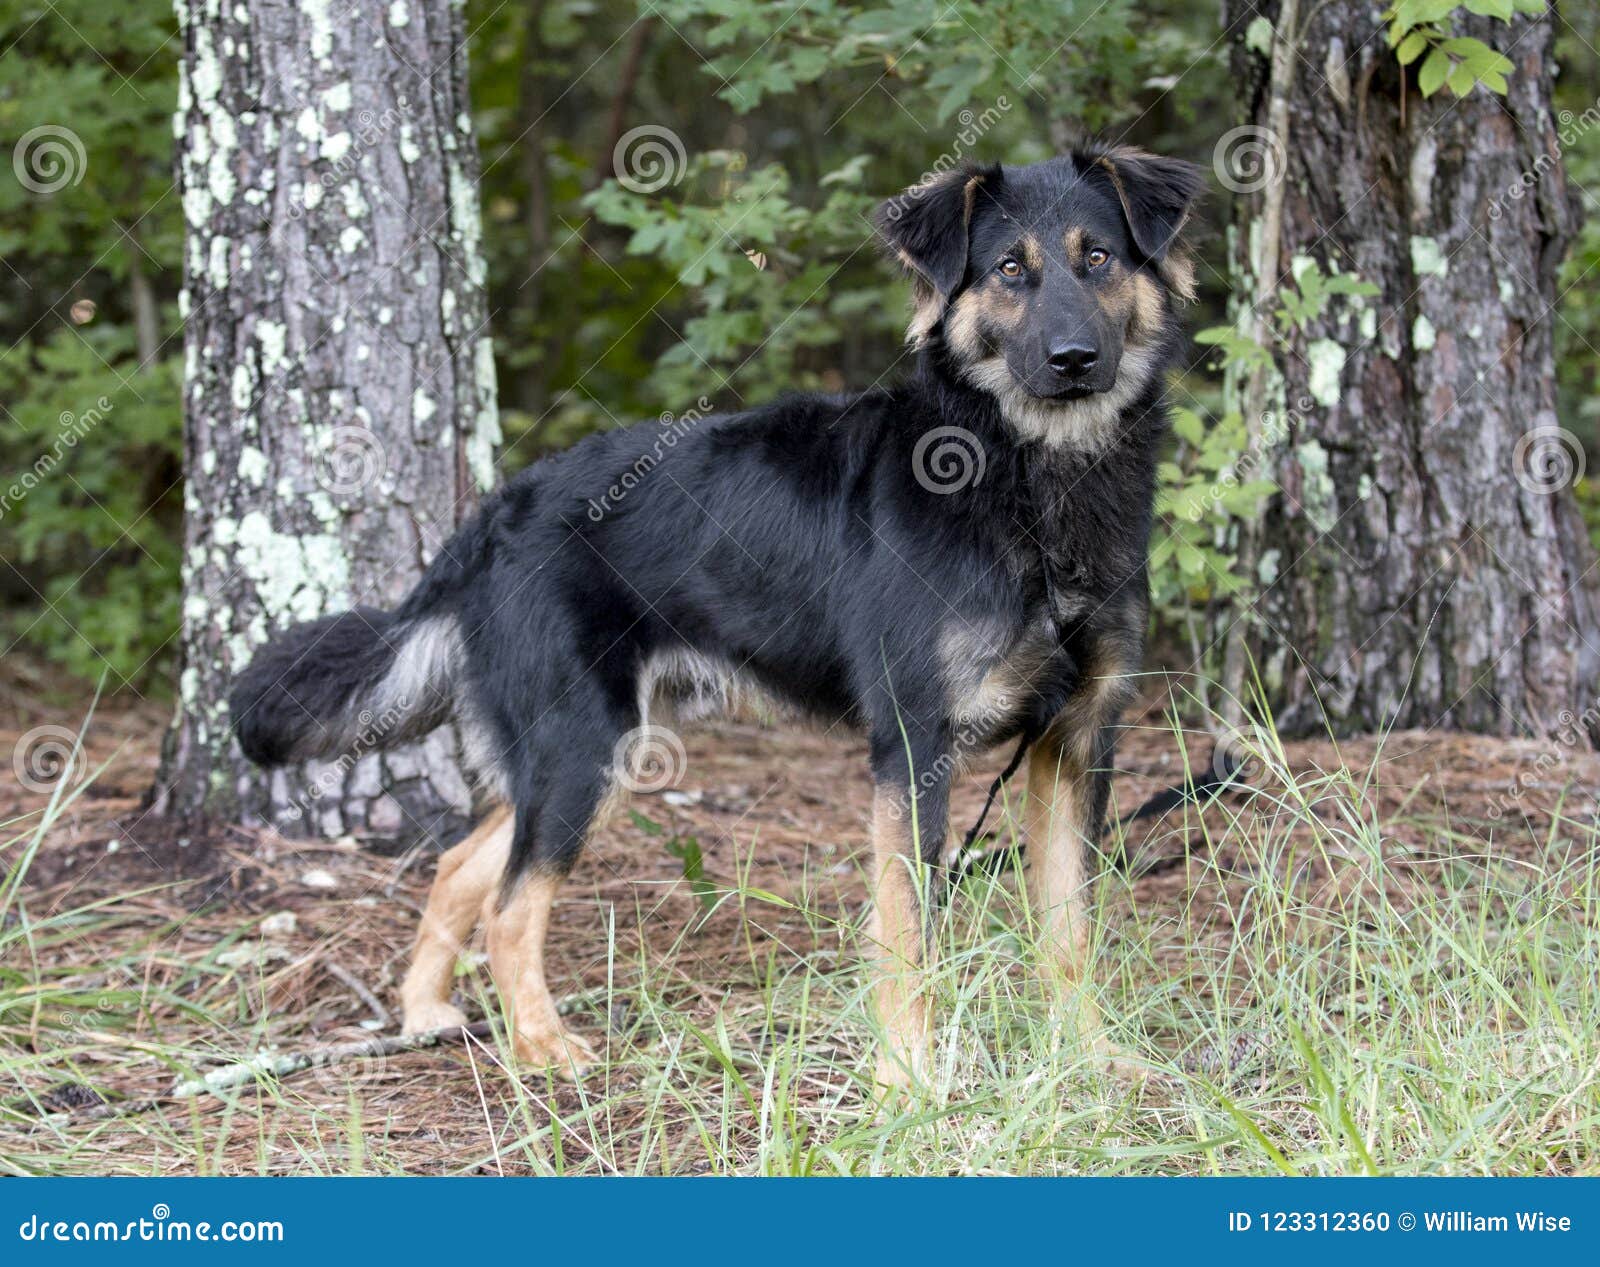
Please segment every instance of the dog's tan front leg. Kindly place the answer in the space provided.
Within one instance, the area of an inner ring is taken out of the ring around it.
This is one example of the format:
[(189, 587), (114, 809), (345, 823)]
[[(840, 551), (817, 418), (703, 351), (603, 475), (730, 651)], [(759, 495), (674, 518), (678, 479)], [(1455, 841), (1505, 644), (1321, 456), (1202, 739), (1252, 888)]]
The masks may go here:
[(927, 1005), (923, 990), (924, 930), (918, 880), (919, 868), (909, 817), (895, 792), (880, 788), (875, 795), (872, 828), (872, 853), (874, 914), (871, 933), (876, 972), (875, 1005), (887, 1042), (877, 1061), (876, 1082), (900, 1090), (921, 1081), (925, 1070), (928, 1041)]
[(422, 918), (410, 968), (400, 990), (404, 1033), (414, 1034), (466, 1024), (465, 1015), (451, 1001), (455, 962), (473, 932), (486, 898), (502, 873), (508, 856), (514, 820), (508, 807), (495, 810), (467, 837), (439, 858), (436, 875)]
[(1088, 838), (1094, 793), (1093, 775), (1076, 743), (1064, 742), (1054, 730), (1035, 744), (1029, 755), (1025, 827), (1027, 838), (1027, 884), (1029, 901), (1042, 934), (1040, 969), (1060, 1014), (1079, 1039), (1099, 1050), (1106, 1046), (1098, 1011), (1084, 977), (1089, 947), (1090, 843)]

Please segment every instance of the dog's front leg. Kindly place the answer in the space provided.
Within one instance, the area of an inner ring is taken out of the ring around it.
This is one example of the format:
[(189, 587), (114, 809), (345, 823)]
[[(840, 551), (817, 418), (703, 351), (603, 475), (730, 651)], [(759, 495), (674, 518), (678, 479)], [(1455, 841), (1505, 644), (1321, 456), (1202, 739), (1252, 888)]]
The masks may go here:
[(885, 1040), (876, 1065), (876, 1082), (892, 1089), (904, 1089), (924, 1080), (929, 1039), (927, 1002), (924, 987), (925, 960), (930, 944), (927, 895), (930, 875), (944, 845), (949, 824), (947, 782), (943, 771), (933, 770), (909, 785), (901, 779), (880, 780), (876, 786), (871, 833), (874, 916), (871, 935), (877, 975), (874, 1003)]
[(1099, 1015), (1084, 978), (1089, 943), (1090, 851), (1101, 821), (1109, 786), (1109, 772), (1094, 768), (1094, 756), (1103, 746), (1097, 731), (1060, 723), (1033, 745), (1029, 758), (1024, 824), (1028, 843), (1027, 887), (1030, 906), (1041, 933), (1041, 975), (1067, 1025), (1080, 1041), (1100, 1049), (1104, 1044)]
[(1078, 1041), (1100, 1052), (1111, 1052), (1085, 972), (1090, 940), (1089, 910), (1094, 873), (1090, 863), (1102, 830), (1108, 805), (1117, 723), (1133, 692), (1132, 668), (1138, 664), (1144, 608), (1138, 605), (1127, 622), (1129, 632), (1093, 643), (1082, 658), (1088, 671), (1060, 714), (1030, 751), (1024, 825), (1028, 842), (1027, 893), (1042, 936), (1040, 968), (1064, 1028)]

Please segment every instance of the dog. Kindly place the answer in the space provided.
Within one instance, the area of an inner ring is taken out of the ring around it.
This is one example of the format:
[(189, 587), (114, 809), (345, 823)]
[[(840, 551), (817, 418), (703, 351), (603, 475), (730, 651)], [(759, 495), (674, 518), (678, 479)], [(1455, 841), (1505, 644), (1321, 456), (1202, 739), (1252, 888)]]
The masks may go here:
[(899, 1089), (922, 1079), (930, 1037), (921, 981), (934, 873), (947, 853), (950, 781), (971, 757), (1006, 743), (1026, 752), (1027, 893), (1042, 926), (1042, 966), (1082, 1043), (1103, 1047), (1102, 1024), (1083, 987), (1091, 858), (1107, 814), (1114, 735), (1142, 660), (1149, 603), (1146, 563), (1159, 450), (1168, 425), (1164, 382), (1182, 347), (1176, 302), (1194, 297), (1194, 264), (1179, 239), (1203, 184), (1196, 165), (1129, 148), (1093, 144), (1032, 166), (960, 165), (883, 203), (875, 226), (913, 284), (912, 371), (900, 384), (844, 395), (804, 394), (681, 429), (669, 445), (652, 422), (593, 435), (513, 477), (453, 536), (396, 610), (360, 608), (294, 627), (261, 649), (231, 692), (232, 719), (242, 752), (265, 767), (334, 756), (355, 744), (363, 715), (392, 720), (380, 743), (395, 746), (452, 720), (493, 811), (440, 861), (401, 998), (407, 1033), (464, 1024), (450, 997), (455, 956), (482, 917), (492, 974), (510, 1013), (516, 1058), (577, 1076), (596, 1056), (559, 1018), (543, 969), (546, 931), (555, 892), (627, 777), (620, 754), (665, 716), (687, 721), (750, 691), (808, 718), (865, 732), (875, 793), (870, 826), (880, 1083)]

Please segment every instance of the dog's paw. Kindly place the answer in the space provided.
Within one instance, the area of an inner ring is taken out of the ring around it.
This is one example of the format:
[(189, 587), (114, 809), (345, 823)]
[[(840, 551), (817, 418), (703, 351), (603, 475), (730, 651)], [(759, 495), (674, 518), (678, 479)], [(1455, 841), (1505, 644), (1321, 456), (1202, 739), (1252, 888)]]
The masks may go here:
[(904, 1053), (896, 1054), (885, 1051), (879, 1054), (875, 1064), (873, 1080), (873, 1098), (883, 1108), (899, 1105), (910, 1105), (928, 1094), (926, 1077), (926, 1055), (920, 1051), (908, 1056)]
[(599, 1061), (599, 1056), (586, 1040), (563, 1027), (538, 1033), (519, 1031), (514, 1035), (513, 1052), (519, 1064), (530, 1068), (545, 1069), (557, 1076), (575, 1081), (583, 1076), (591, 1066)]
[(1142, 1085), (1155, 1077), (1158, 1071), (1138, 1055), (1102, 1038), (1094, 1044), (1094, 1055), (1106, 1073), (1119, 1080)]
[(405, 1006), (401, 1035), (413, 1036), (440, 1030), (467, 1026), (468, 1020), (462, 1010), (445, 1000), (437, 1000)]

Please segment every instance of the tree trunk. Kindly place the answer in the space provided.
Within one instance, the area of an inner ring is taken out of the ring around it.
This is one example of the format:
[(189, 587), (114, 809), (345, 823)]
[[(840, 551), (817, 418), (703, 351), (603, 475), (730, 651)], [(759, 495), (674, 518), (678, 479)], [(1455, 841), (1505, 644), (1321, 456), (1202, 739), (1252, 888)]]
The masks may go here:
[[(1552, 349), (1557, 270), (1576, 225), (1551, 113), (1552, 22), (1455, 17), (1456, 33), (1481, 38), (1514, 62), (1506, 98), (1480, 85), (1460, 101), (1447, 89), (1426, 100), (1379, 32), (1381, 3), (1335, 0), (1308, 6), (1288, 98), (1287, 145), (1273, 149), (1270, 57), (1259, 18), (1277, 21), (1279, 4), (1230, 0), (1228, 16), (1236, 81), (1244, 85), (1245, 141), (1261, 142), (1267, 171), (1233, 172), (1219, 145), (1217, 175), (1239, 191), (1232, 250), (1240, 330), (1249, 331), (1261, 270), (1285, 288), (1314, 260), (1323, 274), (1352, 273), (1380, 288), (1373, 297), (1337, 297), (1275, 347), (1264, 400), (1235, 381), (1234, 401), (1266, 408), (1266, 464), (1280, 486), (1260, 526), (1253, 570), (1262, 582), (1249, 625), (1251, 648), (1281, 729), (1292, 732), (1438, 725), (1482, 732), (1595, 736), (1600, 665), (1593, 555), (1563, 465), (1582, 463), (1581, 447), (1557, 425)], [(1262, 233), (1274, 195), (1281, 195), (1281, 240)]]
[(291, 834), (365, 833), (395, 839), (454, 835), (471, 814), (470, 796), (448, 728), (411, 747), (263, 774), (245, 761), (230, 738), (226, 696), (232, 679), (265, 640), (284, 627), (356, 604), (392, 606), (405, 594), (493, 477), (498, 428), (493, 363), (485, 316), (475, 143), (468, 110), (462, 10), (449, 0), (361, 0), (339, 7), (265, 0), (247, 6), (178, 0), (184, 52), (177, 124), (180, 184), (188, 231), (183, 309), (186, 319), (186, 510), (180, 703), (153, 801), (156, 811), (269, 823)]

